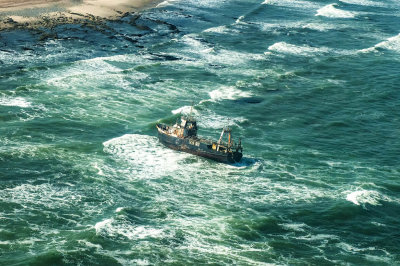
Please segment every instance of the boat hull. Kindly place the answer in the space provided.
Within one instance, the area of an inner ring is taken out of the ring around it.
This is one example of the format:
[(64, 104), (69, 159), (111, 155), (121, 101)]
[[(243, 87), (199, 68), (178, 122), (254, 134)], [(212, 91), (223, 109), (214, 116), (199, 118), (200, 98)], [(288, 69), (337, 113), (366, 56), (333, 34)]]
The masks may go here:
[(161, 143), (162, 143), (169, 148), (179, 151), (185, 152), (210, 159), (220, 162), (227, 163), (235, 163), (240, 161), (242, 157), (242, 153), (238, 152), (221, 152), (211, 149), (209, 144), (206, 143), (200, 139), (196, 138), (181, 138), (169, 135), (165, 133), (159, 129), (158, 132), (158, 137)]

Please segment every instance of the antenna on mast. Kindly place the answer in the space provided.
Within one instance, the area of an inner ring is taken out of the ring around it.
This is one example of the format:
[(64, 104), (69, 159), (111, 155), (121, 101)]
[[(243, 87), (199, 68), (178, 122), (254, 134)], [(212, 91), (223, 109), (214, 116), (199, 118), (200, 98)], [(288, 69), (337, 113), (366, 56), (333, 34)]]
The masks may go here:
[(194, 102), (192, 100), (191, 108), (190, 109), (189, 120), (192, 120), (192, 115)]

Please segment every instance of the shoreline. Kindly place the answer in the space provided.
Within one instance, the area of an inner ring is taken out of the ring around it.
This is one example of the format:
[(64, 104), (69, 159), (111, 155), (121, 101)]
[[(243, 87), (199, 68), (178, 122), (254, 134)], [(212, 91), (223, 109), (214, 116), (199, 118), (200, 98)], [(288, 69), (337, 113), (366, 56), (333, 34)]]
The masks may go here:
[(106, 0), (19, 0), (15, 1), (7, 0), (0, 0), (0, 31), (4, 30), (19, 29), (24, 29), (51, 28), (57, 25), (64, 24), (77, 24), (85, 21), (114, 20), (119, 18), (130, 12), (138, 12), (142, 10), (156, 6), (161, 0), (116, 0), (111, 3)]

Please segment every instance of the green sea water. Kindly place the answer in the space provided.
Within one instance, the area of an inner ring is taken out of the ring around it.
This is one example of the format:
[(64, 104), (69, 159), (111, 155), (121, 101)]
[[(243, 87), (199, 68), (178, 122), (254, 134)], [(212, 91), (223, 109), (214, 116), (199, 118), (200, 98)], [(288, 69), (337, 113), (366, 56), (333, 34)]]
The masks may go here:
[[(52, 29), (0, 31), (0, 265), (307, 265), (400, 265), (400, 123), (399, 119), (400, 101), (400, 3), (394, 0), (339, 0), (329, 1), (271, 0), (181, 1), (165, 1), (155, 8), (96, 25), (60, 25)], [(242, 137), (244, 158), (236, 165), (227, 165), (165, 148), (157, 139), (156, 122), (173, 123), (182, 114), (188, 114), (192, 102), (194, 114), (199, 122), (199, 136), (217, 139), (223, 126), (231, 126), (235, 139)]]

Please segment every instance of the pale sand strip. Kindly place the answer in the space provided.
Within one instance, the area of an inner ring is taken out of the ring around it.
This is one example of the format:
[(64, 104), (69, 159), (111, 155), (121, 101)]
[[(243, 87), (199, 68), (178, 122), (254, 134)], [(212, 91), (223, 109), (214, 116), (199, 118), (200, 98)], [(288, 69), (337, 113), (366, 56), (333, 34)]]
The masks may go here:
[(1, 9), (19, 7), (23, 7), (28, 8), (33, 5), (45, 5), (51, 3), (60, 2), (63, 0), (12, 0), (14, 1), (6, 0), (0, 0), (0, 7)]
[(69, 7), (68, 10), (74, 12), (81, 14), (88, 14), (101, 17), (105, 17), (116, 16), (122, 12), (127, 12), (133, 10), (138, 10), (148, 6), (153, 3), (158, 1), (152, 0), (115, 0), (111, 1), (107, 0), (85, 0), (82, 4)]
[[(49, 19), (53, 21), (50, 25), (62, 23), (75, 23), (79, 20), (87, 19), (100, 18), (114, 19), (119, 17), (126, 12), (138, 11), (162, 1), (158, 0), (12, 0), (0, 0), (0, 29), (19, 28), (23, 27), (34, 28), (42, 26), (47, 26), (43, 22), (45, 17), (47, 24)], [(18, 14), (27, 10), (31, 10), (38, 14), (37, 16), (28, 16)], [(52, 8), (63, 10), (58, 12), (51, 12)]]
[(72, 4), (73, 3), (78, 4), (83, 1), (63, 0), (16, 0), (12, 1), (8, 0), (0, 0), (0, 12), (20, 11), (20, 10), (36, 8), (43, 8), (48, 7), (54, 5)]

